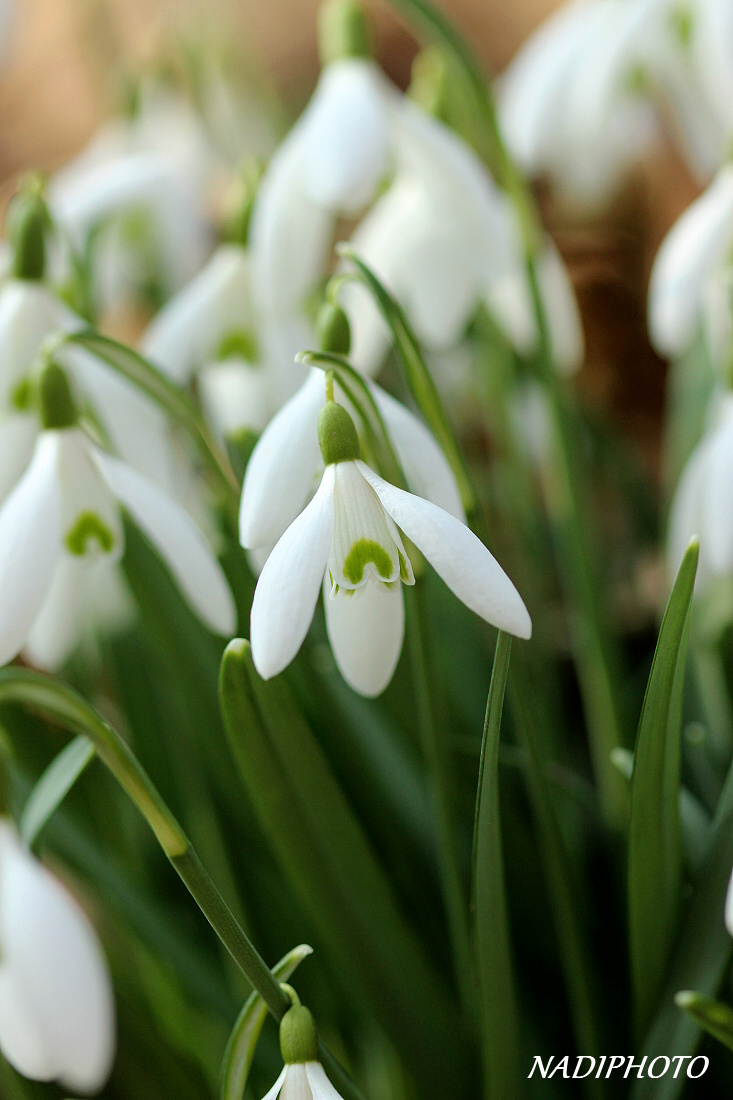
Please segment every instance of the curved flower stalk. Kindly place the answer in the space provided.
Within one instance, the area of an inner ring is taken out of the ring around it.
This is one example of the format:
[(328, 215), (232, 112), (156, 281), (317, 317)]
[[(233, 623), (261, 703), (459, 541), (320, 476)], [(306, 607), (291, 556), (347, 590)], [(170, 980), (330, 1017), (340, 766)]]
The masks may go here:
[(700, 543), (700, 555), (697, 576), (697, 589), (701, 592), (713, 577), (730, 575), (733, 571), (733, 484), (730, 473), (733, 462), (733, 393), (727, 391), (720, 399), (712, 426), (690, 457), (679, 481), (671, 509), (668, 542), (668, 562), (671, 577), (678, 567), (690, 539), (698, 535)]
[[(592, 207), (610, 198), (629, 168), (655, 139), (660, 114), (670, 125), (695, 171), (704, 178), (713, 172), (723, 157), (729, 126), (723, 107), (725, 85), (719, 75), (731, 64), (730, 47), (720, 37), (718, 25), (723, 17), (719, 0), (696, 0), (683, 11), (670, 0), (645, 0), (629, 5), (617, 5), (611, 0), (570, 0), (541, 25), (516, 56), (499, 84), (501, 125), (513, 155), (528, 174), (547, 174), (570, 199)], [(727, 64), (719, 58), (727, 52)]]
[(649, 329), (655, 348), (664, 356), (678, 358), (686, 353), (702, 329), (714, 365), (723, 373), (729, 375), (733, 365), (733, 286), (733, 165), (724, 165), (708, 188), (681, 216), (665, 238), (652, 269), (649, 293)]
[[(245, 549), (256, 550), (272, 547), (302, 510), (322, 473), (324, 463), (318, 441), (318, 421), (326, 400), (323, 371), (314, 368), (303, 386), (283, 407), (266, 428), (254, 449), (246, 470), (240, 508), (240, 540)], [(465, 516), (458, 488), (448, 462), (430, 432), (416, 416), (373, 382), (369, 388), (393, 442), (397, 456), (411, 489), (465, 523)], [(335, 388), (339, 401), (352, 408), (336, 383)]]
[(299, 385), (304, 372), (292, 364), (298, 351), (312, 343), (312, 330), (303, 317), (270, 316), (259, 309), (254, 291), (251, 256), (245, 246), (233, 243), (220, 246), (199, 274), (158, 313), (142, 338), (141, 351), (179, 384), (188, 384), (195, 378), (204, 409), (214, 428), (222, 434), (245, 427), (260, 432)]
[(86, 1094), (100, 1091), (110, 1074), (115, 1051), (115, 1017), (113, 995), (107, 967), (97, 936), (84, 913), (60, 882), (27, 850), (9, 819), (0, 818), (0, 1051), (21, 1075), (38, 1081), (57, 1081), (66, 1089)]
[(204, 538), (185, 511), (148, 480), (121, 461), (104, 452), (76, 426), (76, 415), (66, 377), (60, 367), (50, 364), (41, 379), (42, 403), (45, 430), (39, 435), (29, 467), (0, 508), (0, 665), (14, 658), (24, 647), (39, 663), (52, 668), (61, 664), (76, 643), (86, 601), (78, 598), (94, 567), (100, 566), (103, 575), (121, 558), (124, 542), (121, 508), (125, 508), (158, 550), (194, 610), (210, 629), (229, 636), (237, 623), (234, 602), (219, 564)]
[(318, 437), (325, 469), (320, 485), (310, 504), (287, 529), (268, 558), (256, 587), (251, 616), (252, 660), (264, 680), (281, 672), (297, 654), (308, 632), (321, 587), (324, 591), (327, 629), (336, 661), (345, 680), (357, 691), (370, 697), (381, 693), (391, 680), (401, 652), (404, 633), (404, 608), (401, 584), (414, 584), (413, 571), (400, 531), (414, 544), (463, 603), (493, 625), (524, 638), (531, 636), (531, 621), (517, 590), (487, 549), (462, 521), (430, 502), (390, 485), (361, 461), (357, 431), (345, 407), (329, 400), (319, 413)]

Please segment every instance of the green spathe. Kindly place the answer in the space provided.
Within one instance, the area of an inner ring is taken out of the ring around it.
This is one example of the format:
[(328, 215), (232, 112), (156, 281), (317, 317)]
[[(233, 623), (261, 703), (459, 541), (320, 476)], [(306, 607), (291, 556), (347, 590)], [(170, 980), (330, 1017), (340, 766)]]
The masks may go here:
[(348, 356), (351, 348), (351, 333), (349, 320), (345, 312), (338, 304), (326, 301), (319, 311), (316, 321), (316, 330), (321, 351), (337, 355)]
[(44, 430), (60, 430), (70, 428), (76, 424), (78, 417), (76, 405), (73, 398), (67, 374), (62, 367), (52, 361), (44, 366), (38, 379), (38, 396), (40, 417)]
[(282, 1057), (286, 1065), (316, 1061), (318, 1057), (318, 1040), (316, 1024), (312, 1014), (304, 1005), (296, 1004), (285, 1013), (280, 1024), (280, 1044)]
[(345, 408), (334, 401), (327, 401), (320, 411), (318, 421), (318, 436), (322, 457), (326, 466), (337, 463), (358, 460), (361, 455), (358, 435), (353, 420)]
[(347, 58), (370, 58), (373, 54), (373, 43), (370, 22), (362, 4), (357, 0), (325, 0), (318, 13), (318, 34), (319, 56), (323, 66)]

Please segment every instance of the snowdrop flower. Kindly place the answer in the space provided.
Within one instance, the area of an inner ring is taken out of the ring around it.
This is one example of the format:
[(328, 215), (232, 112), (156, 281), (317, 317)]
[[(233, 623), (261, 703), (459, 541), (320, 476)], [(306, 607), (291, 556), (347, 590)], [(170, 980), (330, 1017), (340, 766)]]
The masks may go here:
[(85, 914), (60, 882), (27, 850), (10, 821), (0, 818), (0, 1050), (11, 1065), (26, 1078), (42, 1081), (58, 1081), (66, 1090), (85, 1094), (100, 1091), (109, 1076), (115, 1051), (115, 1013), (110, 979), (99, 941)]
[(732, 874), (729, 884), (726, 897), (725, 908), (725, 925), (730, 935), (733, 936), (733, 876)]
[(285, 1065), (278, 1079), (262, 1100), (276, 1100), (280, 1095), (285, 1100), (342, 1100), (340, 1095), (330, 1082), (318, 1058), (318, 1042), (315, 1022), (309, 1010), (301, 1005), (294, 991), (290, 987), (285, 986), (295, 1003), (284, 1015), (280, 1027), (280, 1047)]
[[(246, 469), (240, 508), (240, 541), (249, 551), (272, 547), (304, 507), (323, 469), (323, 460), (318, 441), (318, 421), (326, 400), (323, 372), (314, 368), (305, 383), (272, 420), (256, 444)], [(373, 382), (370, 387), (411, 488), (460, 520), (466, 520), (455, 479), (442, 451), (428, 430), (417, 417)], [(348, 403), (336, 385), (339, 400)]]
[(293, 365), (296, 353), (312, 343), (311, 330), (300, 316), (269, 318), (258, 309), (254, 294), (251, 258), (247, 249), (239, 244), (221, 245), (198, 275), (160, 310), (142, 338), (141, 351), (180, 384), (188, 384), (195, 377), (204, 409), (215, 428), (222, 434), (244, 427), (260, 432), (302, 381), (303, 371)]
[(252, 661), (265, 680), (281, 672), (295, 657), (306, 636), (323, 586), (327, 628), (336, 662), (345, 680), (362, 695), (377, 696), (390, 682), (402, 649), (404, 619), (402, 584), (414, 584), (413, 570), (400, 531), (417, 547), (452, 591), (472, 610), (492, 624), (526, 639), (531, 635), (531, 621), (517, 590), (487, 549), (462, 521), (425, 499), (406, 492), (384, 481), (362, 461), (355, 425), (344, 407), (331, 400), (319, 411), (318, 436), (325, 471), (314, 498), (283, 534), (268, 558), (256, 586), (251, 615)]
[[(30, 465), (0, 508), (0, 665), (12, 660), (24, 647), (53, 656), (53, 664), (61, 663), (76, 640), (77, 619), (84, 604), (74, 598), (84, 578), (80, 567), (120, 561), (124, 546), (122, 508), (126, 509), (160, 554), (195, 612), (210, 629), (228, 636), (237, 624), (234, 602), (219, 563), (197, 527), (182, 508), (125, 463), (101, 451), (76, 425), (77, 417), (66, 376), (61, 368), (52, 363), (44, 370), (40, 383), (44, 430), (38, 437)], [(43, 635), (53, 626), (58, 632), (51, 641)]]
[(649, 325), (652, 342), (660, 354), (669, 357), (680, 357), (688, 350), (702, 328), (715, 364), (722, 370), (730, 370), (732, 359), (730, 278), (733, 273), (733, 166), (725, 164), (705, 192), (682, 214), (663, 242), (652, 269), (649, 293)]
[(674, 576), (691, 538), (699, 536), (700, 554), (696, 588), (701, 592), (712, 578), (733, 573), (733, 482), (731, 478), (733, 463), (733, 393), (727, 391), (720, 400), (714, 422), (689, 459), (678, 484), (671, 509), (668, 542), (668, 559), (670, 575)]

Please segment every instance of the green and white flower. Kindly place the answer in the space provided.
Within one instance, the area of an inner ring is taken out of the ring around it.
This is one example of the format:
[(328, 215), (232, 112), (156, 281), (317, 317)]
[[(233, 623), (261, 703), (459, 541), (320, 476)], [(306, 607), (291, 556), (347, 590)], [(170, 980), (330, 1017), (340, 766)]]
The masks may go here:
[(531, 621), (517, 590), (488, 550), (461, 520), (427, 500), (389, 484), (362, 461), (356, 429), (344, 407), (329, 401), (319, 413), (318, 433), (325, 470), (319, 487), (311, 502), (284, 533), (267, 560), (257, 584), (251, 614), (252, 657), (258, 671), (266, 680), (282, 671), (296, 655), (308, 632), (320, 591), (323, 586), (328, 633), (338, 667), (347, 682), (359, 693), (374, 697), (390, 682), (401, 652), (404, 632), (403, 584), (414, 584), (413, 570), (400, 531), (412, 542), (464, 604), (491, 624), (524, 638), (531, 636)]

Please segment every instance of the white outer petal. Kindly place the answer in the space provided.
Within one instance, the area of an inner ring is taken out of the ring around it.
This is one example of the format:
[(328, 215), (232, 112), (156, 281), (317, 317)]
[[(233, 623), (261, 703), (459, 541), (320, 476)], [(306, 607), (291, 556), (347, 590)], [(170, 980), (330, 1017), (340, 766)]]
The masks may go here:
[[(86, 916), (66, 889), (25, 850), (11, 825), (5, 821), (0, 826), (0, 940), (4, 949), (0, 971), (0, 1045), (9, 1060), (21, 1069), (45, 1080), (56, 1079), (73, 1092), (99, 1091), (110, 1073), (115, 1047), (114, 1002), (107, 968), (97, 937)], [(24, 1009), (35, 1028), (34, 1040), (41, 1042), (41, 1052), (26, 1046), (13, 1015), (12, 993), (22, 996)], [(11, 978), (7, 984), (1, 980), (4, 974)]]
[(320, 1062), (307, 1062), (305, 1067), (308, 1080), (313, 1096), (313, 1100), (343, 1100), (328, 1078), (323, 1067)]
[(463, 522), (466, 517), (455, 478), (446, 457), (430, 431), (417, 416), (377, 385), (372, 385), (372, 391), (395, 447), (410, 488), (416, 495), (424, 497)]
[(11, 278), (0, 287), (0, 347), (2, 351), (2, 369), (0, 373), (0, 404), (6, 403), (15, 385), (23, 379), (31, 367), (43, 341), (53, 332), (70, 331), (86, 327), (86, 323), (61, 303), (45, 284), (33, 281)]
[(358, 693), (367, 697), (375, 697), (382, 693), (391, 681), (401, 653), (404, 634), (404, 605), (401, 581), (388, 586), (371, 578), (351, 596), (341, 592), (331, 596), (329, 580), (327, 576), (324, 580), (324, 604), (328, 635), (337, 665), (345, 681)]
[(720, 171), (711, 186), (681, 216), (667, 235), (658, 253), (651, 273), (649, 295), (649, 326), (652, 341), (659, 354), (672, 356), (682, 354), (695, 336), (706, 282), (728, 253), (733, 242), (733, 167), (727, 166)]
[(708, 545), (706, 534), (701, 528), (702, 511), (701, 506), (708, 473), (708, 456), (710, 441), (705, 439), (696, 449), (689, 458), (678, 483), (671, 506), (667, 542), (667, 565), (670, 582), (674, 579), (690, 540), (694, 536), (700, 537), (700, 559), (696, 584), (701, 589), (709, 576)]
[(377, 475), (361, 460), (356, 464), (396, 524), (424, 555), (444, 582), (466, 606), (488, 622), (521, 638), (530, 638), (532, 630), (529, 614), (515, 587), (488, 550), (466, 525), (428, 501), (392, 486)]
[(74, 650), (80, 639), (85, 619), (89, 611), (93, 596), (95, 573), (102, 568), (114, 569), (115, 565), (101, 559), (91, 560), (83, 559), (62, 551), (44, 602), (34, 622), (23, 650), (23, 655), (31, 664), (48, 672), (55, 672), (62, 666)]
[(549, 239), (539, 266), (539, 276), (549, 323), (554, 363), (561, 373), (572, 373), (582, 365), (585, 352), (584, 334), (577, 300), (564, 262), (554, 243)]
[(39, 431), (39, 424), (35, 415), (28, 413), (9, 414), (0, 421), (0, 503), (2, 502), (21, 476), (31, 460), (35, 441)]
[(197, 369), (213, 357), (223, 337), (231, 330), (252, 328), (255, 322), (251, 299), (250, 263), (246, 250), (236, 245), (221, 245), (195, 278), (166, 304), (154, 318), (141, 339), (141, 351), (176, 381), (183, 384), (189, 381)]
[(329, 466), (312, 501), (287, 529), (268, 558), (258, 580), (251, 611), (251, 641), (253, 661), (258, 672), (265, 680), (284, 670), (297, 654), (308, 632), (315, 610), (333, 536), (333, 492), (335, 467)]
[(733, 876), (732, 874), (727, 890), (725, 906), (725, 925), (730, 935), (733, 936)]
[(58, 477), (58, 440), (53, 432), (39, 437), (30, 466), (0, 508), (0, 665), (13, 659), (22, 648), (47, 592), (61, 548), (61, 495)]
[(235, 604), (225, 575), (213, 551), (197, 526), (183, 508), (172, 500), (156, 486), (124, 463), (97, 450), (95, 457), (99, 469), (114, 495), (128, 510), (133, 519), (157, 549), (192, 607), (207, 626), (216, 633), (231, 637), (236, 628), (237, 616)]
[(280, 1093), (285, 1082), (288, 1070), (288, 1066), (284, 1066), (280, 1074), (275, 1083), (262, 1100), (276, 1100)]
[(240, 541), (245, 548), (250, 549), (273, 545), (302, 509), (322, 464), (317, 432), (318, 414), (325, 400), (325, 385), (322, 371), (314, 370), (300, 389), (270, 422), (257, 443), (248, 463), (244, 481), (240, 510)]
[(731, 405), (728, 401), (726, 410), (727, 416), (710, 438), (705, 453), (705, 480), (702, 487), (701, 508), (701, 536), (706, 542), (706, 558), (713, 573), (722, 574), (733, 572), (733, 423)]
[(312, 1094), (309, 1085), (304, 1062), (287, 1065), (287, 1073), (281, 1095), (283, 1100), (312, 1100)]

